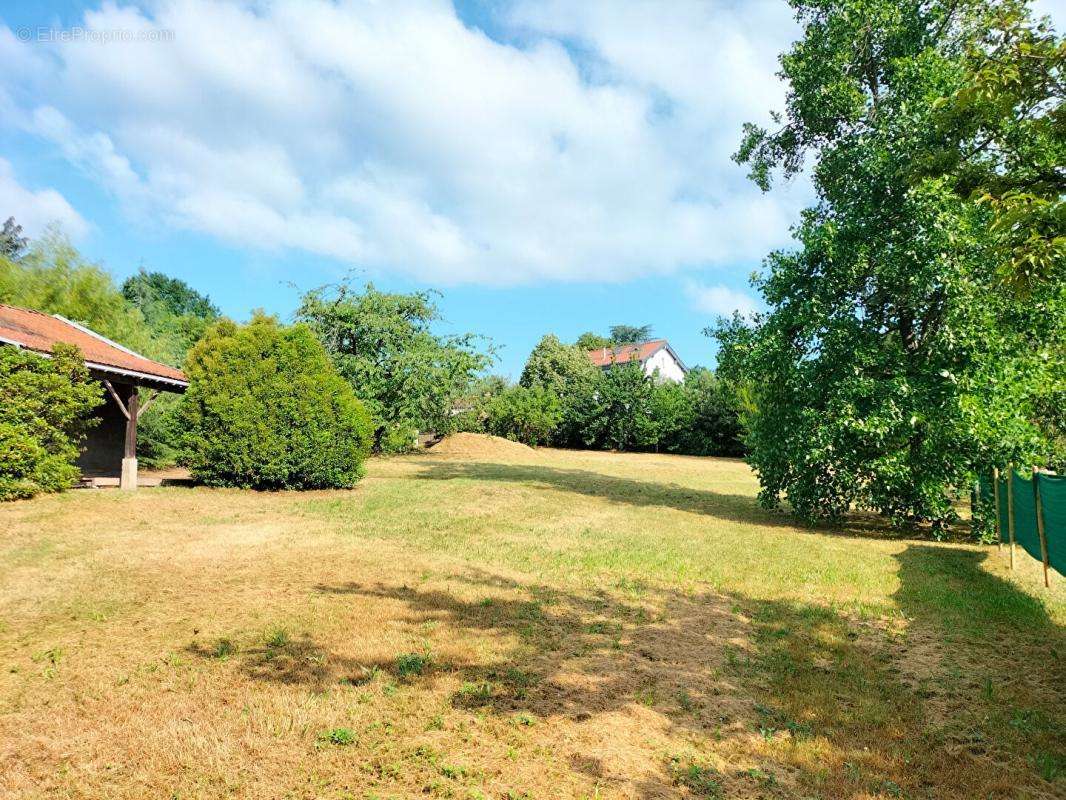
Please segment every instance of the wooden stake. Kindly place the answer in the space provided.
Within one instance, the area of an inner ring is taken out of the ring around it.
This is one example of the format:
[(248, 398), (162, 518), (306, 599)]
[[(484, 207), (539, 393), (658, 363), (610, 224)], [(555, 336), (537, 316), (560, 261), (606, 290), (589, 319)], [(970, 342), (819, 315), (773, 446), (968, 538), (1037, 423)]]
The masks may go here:
[(1033, 481), (1035, 496), (1037, 526), (1042, 556), (1045, 588), (1050, 588), (1049, 575), (1049, 557), (1043, 516), (1042, 503), (1039, 485), (1039, 474), (1037, 469), (1034, 465), (1033, 470)]
[(1012, 462), (1008, 466), (1007, 490), (1008, 488), (1008, 525), (1010, 548), (1010, 567), (1013, 571), (1015, 567), (1015, 523), (1013, 493), (1013, 477), (1014, 467)]
[(997, 546), (1000, 552), (1002, 551), (1002, 535), (1000, 519), (1000, 499), (999, 488), (1000, 480), (998, 467), (993, 467), (993, 482), (995, 515), (995, 528), (997, 539)]

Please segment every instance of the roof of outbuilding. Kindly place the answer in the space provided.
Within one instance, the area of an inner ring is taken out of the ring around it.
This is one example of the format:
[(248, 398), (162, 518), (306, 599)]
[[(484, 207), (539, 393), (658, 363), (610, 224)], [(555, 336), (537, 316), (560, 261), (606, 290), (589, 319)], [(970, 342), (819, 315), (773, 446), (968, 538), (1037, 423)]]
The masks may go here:
[(10, 344), (43, 353), (50, 353), (57, 342), (78, 346), (89, 369), (118, 375), (130, 379), (162, 383), (177, 390), (187, 386), (187, 379), (181, 370), (149, 359), (126, 348), (83, 326), (59, 316), (53, 316), (23, 308), (0, 304), (0, 343)]
[(647, 342), (619, 345), (612, 347), (597, 348), (587, 351), (590, 359), (595, 366), (604, 367), (616, 364), (623, 364), (634, 360), (644, 362), (663, 347), (669, 345), (665, 339), (655, 339)]

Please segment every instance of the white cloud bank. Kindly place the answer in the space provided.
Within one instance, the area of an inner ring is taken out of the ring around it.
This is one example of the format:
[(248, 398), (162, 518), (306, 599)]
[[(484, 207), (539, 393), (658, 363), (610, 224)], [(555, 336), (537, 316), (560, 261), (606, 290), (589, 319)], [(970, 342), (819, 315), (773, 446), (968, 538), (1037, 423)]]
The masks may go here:
[(12, 215), (22, 227), (26, 236), (37, 237), (52, 223), (59, 224), (65, 233), (76, 239), (84, 236), (89, 230), (88, 224), (60, 193), (52, 189), (30, 190), (21, 185), (17, 179), (11, 163), (0, 157), (0, 223)]
[(237, 246), (301, 251), (428, 281), (508, 284), (549, 280), (616, 280), (759, 258), (783, 242), (808, 189), (761, 195), (729, 160), (744, 120), (761, 119), (782, 101), (775, 60), (794, 32), (786, 4), (769, 0), (673, 0), (669, 5), (601, 0), (517, 2), (500, 22), (509, 44), (464, 25), (446, 0), (223, 2), (162, 0), (149, 11), (108, 3), (84, 15), (83, 27), (99, 30), (171, 29), (172, 41), (22, 44), (0, 27), (0, 105), (5, 121), (50, 142), (65, 159), (103, 186), (138, 224), (202, 232)]

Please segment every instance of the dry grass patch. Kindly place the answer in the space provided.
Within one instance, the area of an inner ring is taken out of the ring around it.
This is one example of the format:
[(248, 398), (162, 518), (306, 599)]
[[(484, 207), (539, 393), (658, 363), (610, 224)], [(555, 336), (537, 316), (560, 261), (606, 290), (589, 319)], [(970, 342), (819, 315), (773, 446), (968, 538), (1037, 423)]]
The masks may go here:
[(0, 507), (0, 797), (468, 798), (1052, 798), (1064, 794), (1063, 581), (1046, 594), (1029, 572), (1011, 578), (994, 550), (893, 539), (866, 527), (848, 531), (805, 531), (754, 506), (755, 480), (741, 463), (728, 460), (537, 451), (534, 458), (417, 457), (372, 461), (367, 479), (355, 491), (269, 494), (197, 489), (74, 493)]

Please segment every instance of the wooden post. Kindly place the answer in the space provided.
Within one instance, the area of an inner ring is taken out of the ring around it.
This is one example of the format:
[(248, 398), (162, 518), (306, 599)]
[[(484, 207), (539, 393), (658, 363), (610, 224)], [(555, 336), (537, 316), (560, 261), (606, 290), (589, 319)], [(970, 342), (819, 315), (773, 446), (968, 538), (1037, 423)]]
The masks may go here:
[(120, 488), (126, 490), (135, 490), (137, 486), (137, 468), (136, 447), (138, 410), (139, 400), (137, 386), (132, 385), (127, 405), (127, 416), (124, 453), (120, 483)]
[(999, 471), (998, 467), (993, 467), (993, 474), (994, 505), (995, 509), (995, 528), (997, 539), (997, 548), (1002, 552), (1002, 540), (1000, 518), (1000, 514), (999, 475)]
[(1013, 571), (1015, 567), (1015, 523), (1013, 493), (1013, 477), (1014, 467), (1012, 462), (1008, 466), (1007, 490), (1008, 488), (1008, 525), (1010, 548), (1010, 567)]
[(1039, 474), (1037, 469), (1034, 465), (1033, 470), (1033, 480), (1035, 499), (1037, 526), (1042, 556), (1045, 588), (1050, 588), (1049, 575), (1049, 556), (1043, 516), (1042, 503), (1039, 486)]

